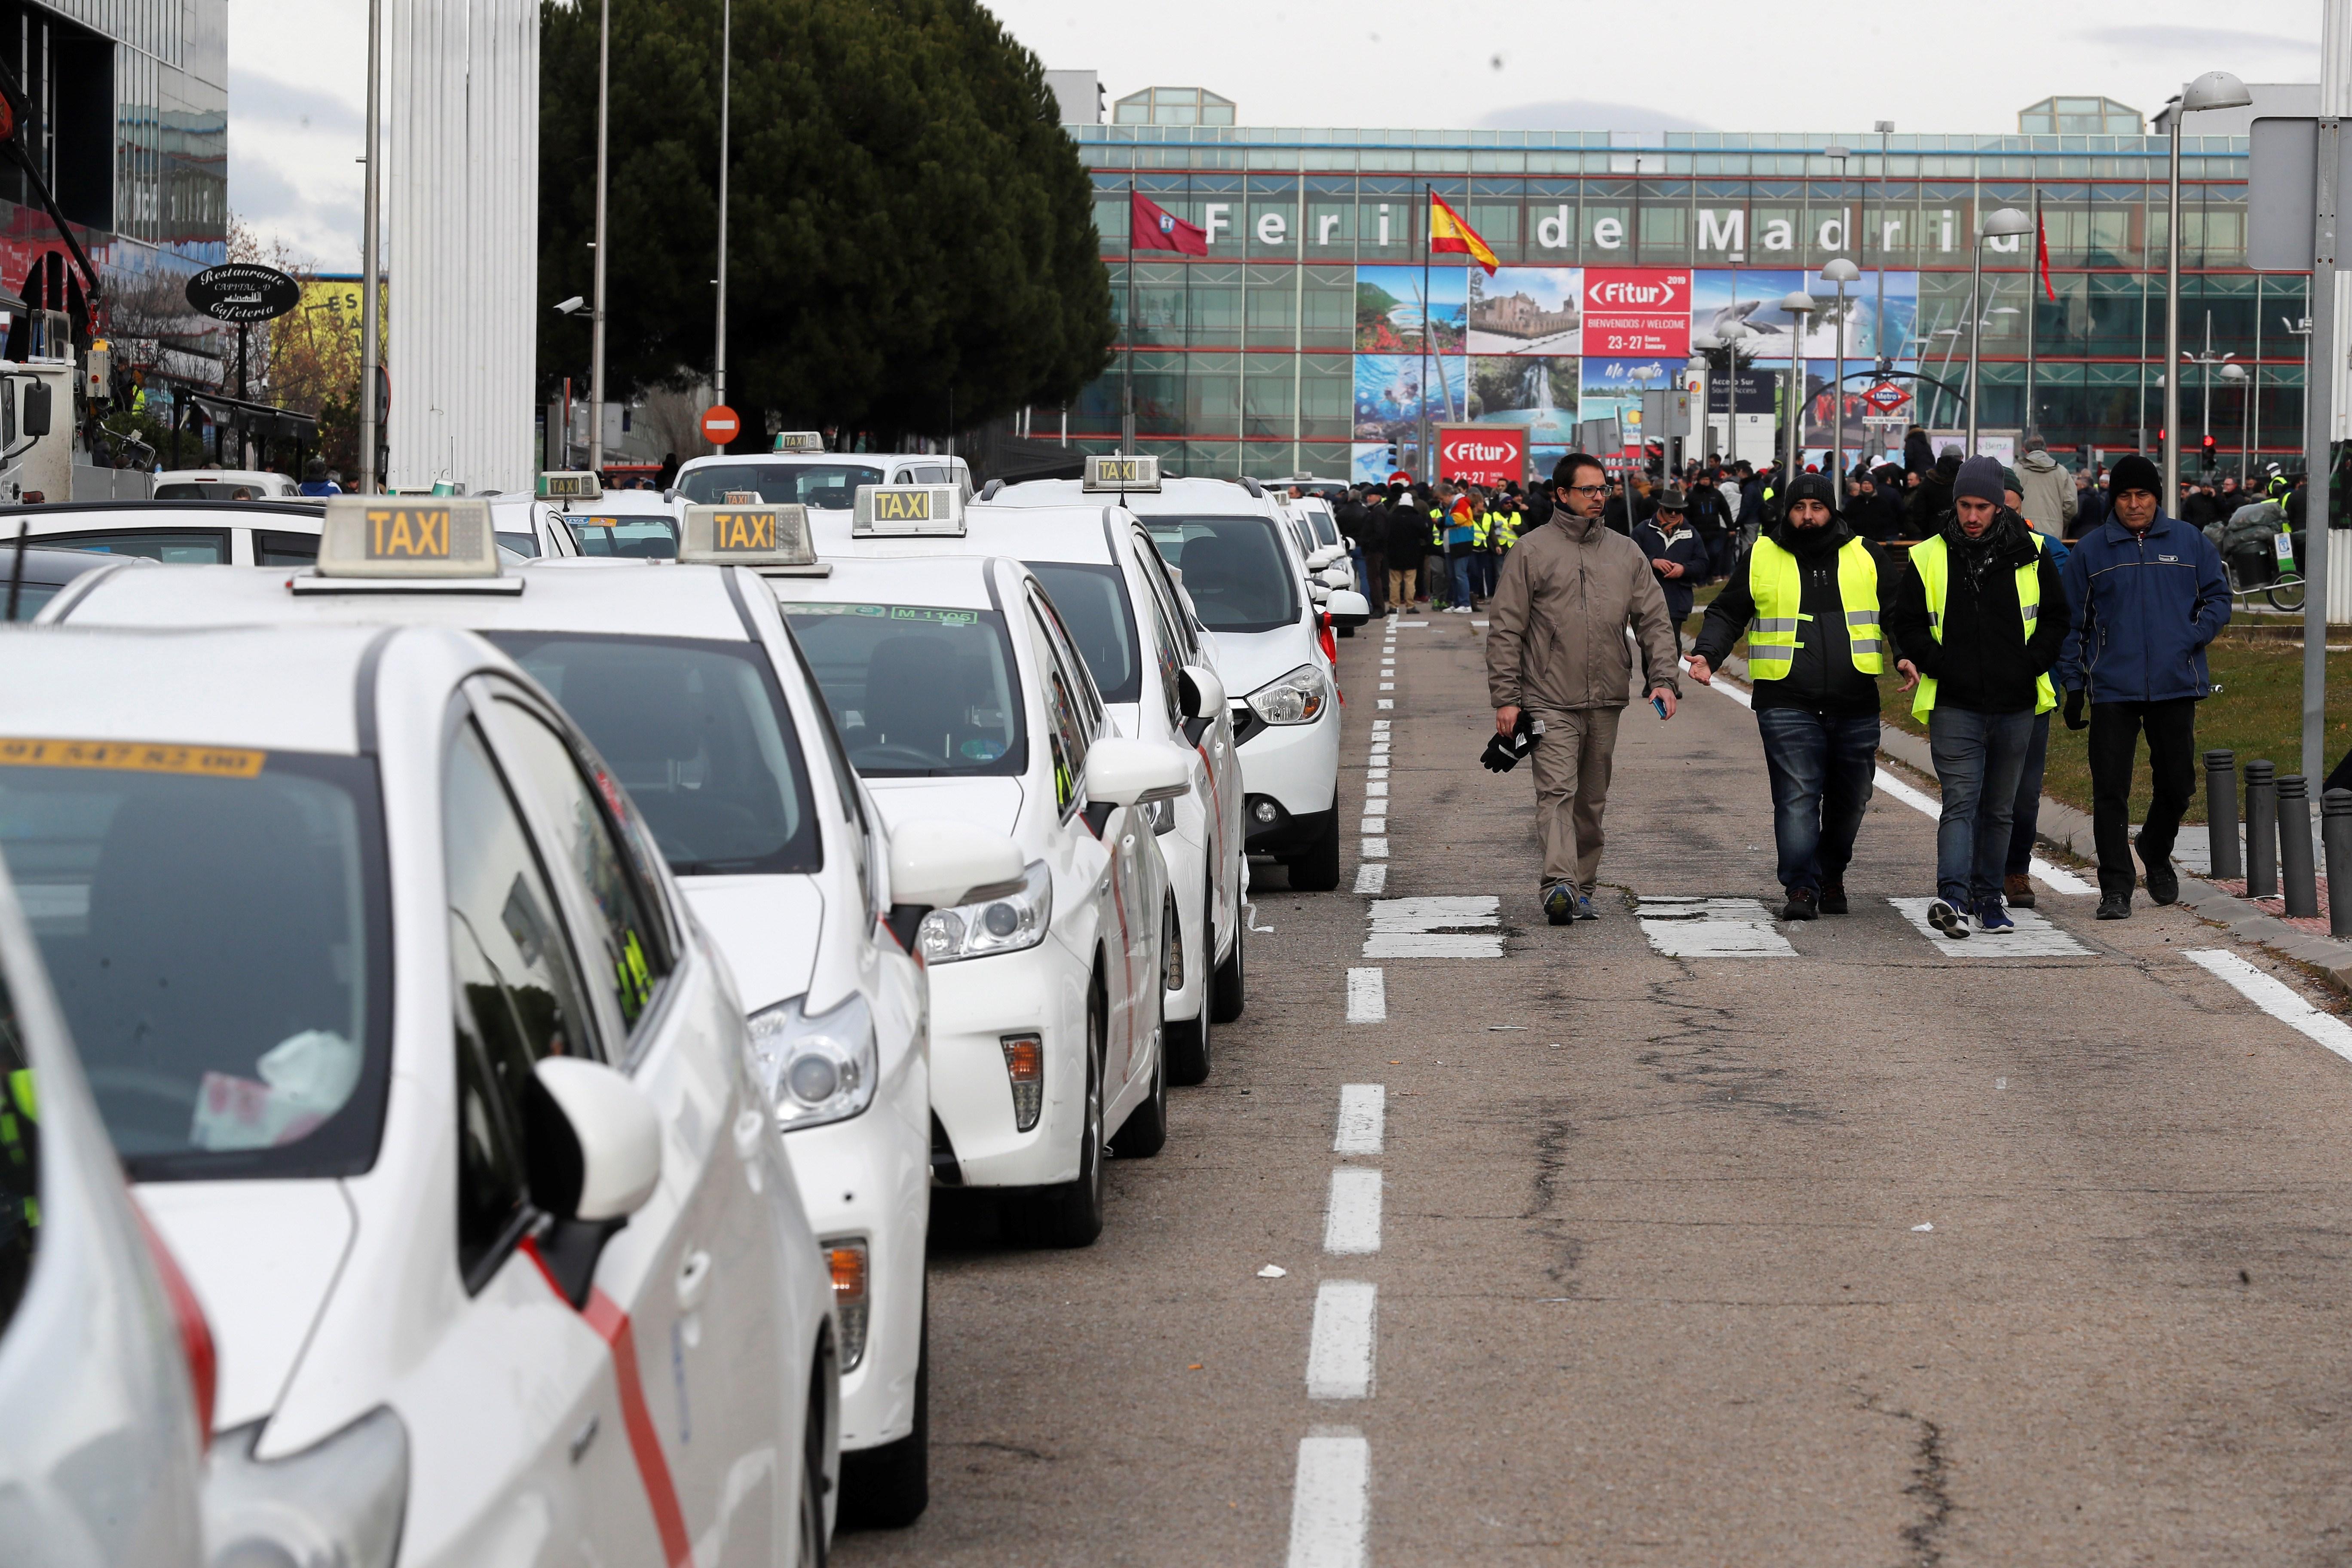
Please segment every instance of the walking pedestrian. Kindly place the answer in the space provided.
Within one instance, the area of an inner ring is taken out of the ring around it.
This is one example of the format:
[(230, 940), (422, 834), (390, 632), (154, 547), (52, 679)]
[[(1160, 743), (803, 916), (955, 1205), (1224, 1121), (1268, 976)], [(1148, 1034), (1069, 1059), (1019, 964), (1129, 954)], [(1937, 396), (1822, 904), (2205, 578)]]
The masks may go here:
[(2017, 510), (2035, 530), (2051, 538), (2063, 538), (2077, 511), (2076, 491), (2072, 473), (2048, 453), (2046, 439), (2040, 431), (2028, 430), (2020, 442), (2021, 454), (2014, 465), (2023, 500)]
[(1467, 494), (1460, 488), (1442, 480), (1438, 491), (1443, 514), (1443, 533), (1450, 588), (1449, 613), (1472, 614), (1475, 598), (1474, 546), (1476, 528), (1475, 512)]
[(1381, 523), (1388, 568), (1388, 603), (1392, 611), (1412, 611), (1418, 589), (1419, 563), (1423, 552), (1427, 531), (1426, 520), (1416, 507), (1410, 490), (1402, 485), (1391, 488), (1389, 502), (1381, 510)]
[[(2179, 887), (2170, 856), (2195, 780), (2195, 705), (2211, 691), (2204, 648), (2231, 620), (2231, 598), (2219, 552), (2200, 531), (2161, 512), (2161, 479), (2154, 463), (2137, 453), (2116, 463), (2109, 482), (2110, 521), (2080, 538), (2065, 572), (2071, 626), (2059, 665), (2069, 729), (2087, 729), (2103, 920), (2128, 919), (2136, 877), (2132, 851), (2137, 847), (2150, 900), (2161, 906), (2177, 900)], [(2150, 803), (2135, 844), (2127, 831), (2128, 800), (2141, 731), (2147, 736), (2152, 790)]]
[(1422, 562), (1422, 593), (1433, 612), (1449, 607), (1448, 569), (1445, 544), (1445, 512), (1437, 491), (1428, 485), (1415, 486), (1415, 496), (1424, 523)]
[(1685, 521), (1689, 500), (1680, 487), (1668, 487), (1661, 492), (1654, 517), (1635, 528), (1633, 539), (1648, 559), (1663, 593), (1674, 631), (1677, 658), (1682, 650), (1682, 627), (1692, 612), (1696, 588), (1707, 575), (1707, 545)]
[(1778, 877), (1784, 889), (1783, 920), (1812, 920), (1820, 913), (1844, 914), (1850, 909), (1843, 879), (1873, 788), (1880, 731), (1879, 677), (1887, 667), (1887, 641), (1881, 626), (1880, 584), (1889, 576), (1885, 552), (1859, 537), (1837, 511), (1835, 481), (1817, 474), (1794, 480), (1784, 512), (1743, 556), (1708, 609), (1690, 658), (1692, 677), (1706, 685), (1744, 632), (1748, 636), (1751, 699), (1772, 790)]
[[(2047, 748), (2053, 713), (2043, 710), (2035, 713), (2026, 755), (2013, 799), (2003, 878), (2002, 898), (2010, 908), (2033, 909), (2037, 901), (2031, 873), (2037, 836), (2041, 793), (2046, 773)], [(2046, 559), (2057, 568), (2063, 589), (2071, 550), (2063, 542), (2043, 535), (2041, 542)], [(1980, 806), (1978, 832), (1997, 837), (1997, 831)], [(2069, 599), (2067, 606), (2071, 625), (2073, 604)]]
[(2065, 536), (2070, 542), (2095, 530), (2107, 520), (2106, 492), (2092, 474), (2085, 472), (2076, 475), (2076, 511), (2067, 529)]
[(2035, 531), (2004, 501), (2003, 467), (1994, 458), (1976, 456), (1962, 462), (1955, 478), (1953, 510), (1935, 534), (1911, 552), (1912, 570), (1897, 591), (1890, 627), (1906, 655), (1898, 664), (1906, 691), (1916, 688), (1914, 716), (1926, 722), (1942, 798), (1937, 832), (1937, 896), (1928, 906), (1928, 921), (1948, 937), (1967, 938), (1972, 920), (1987, 932), (2014, 929), (2001, 900), (2016, 795), (2031, 742), (2033, 716), (2057, 706), (2050, 676), (2065, 641), (2063, 580)]
[(1665, 600), (1648, 560), (1630, 540), (1607, 529), (1601, 516), (1609, 481), (1598, 458), (1573, 452), (1561, 459), (1551, 477), (1555, 507), (1549, 525), (1524, 535), (1507, 558), (1491, 611), (1486, 649), (1489, 692), (1498, 735), (1512, 736), (1523, 710), (1542, 730), (1532, 749), (1538, 833), (1542, 844), (1541, 903), (1551, 925), (1597, 917), (1591, 900), (1604, 842), (1602, 825), (1619, 721), (1629, 701), (1633, 657), (1625, 631), (1630, 624), (1638, 640), (1646, 691), (1663, 717), (1672, 717), (1679, 700), (1677, 664)]

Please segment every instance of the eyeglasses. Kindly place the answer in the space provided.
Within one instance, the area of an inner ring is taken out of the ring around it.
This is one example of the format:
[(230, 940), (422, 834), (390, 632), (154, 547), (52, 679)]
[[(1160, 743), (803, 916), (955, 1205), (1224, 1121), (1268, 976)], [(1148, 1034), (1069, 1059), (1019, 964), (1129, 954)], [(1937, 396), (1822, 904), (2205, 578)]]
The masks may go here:
[(1605, 484), (1595, 485), (1560, 487), (1571, 494), (1591, 495), (1606, 495), (1609, 486)]

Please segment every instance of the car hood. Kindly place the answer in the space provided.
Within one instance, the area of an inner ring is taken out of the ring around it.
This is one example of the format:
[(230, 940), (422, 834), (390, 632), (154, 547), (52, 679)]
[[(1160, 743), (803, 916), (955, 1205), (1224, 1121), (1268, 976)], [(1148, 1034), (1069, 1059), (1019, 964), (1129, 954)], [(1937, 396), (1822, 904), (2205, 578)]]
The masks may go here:
[(809, 990), (823, 928), (824, 897), (813, 878), (803, 875), (698, 876), (679, 879), (688, 904), (732, 972), (745, 1012), (753, 1013)]
[(353, 1242), (355, 1215), (339, 1180), (146, 1183), (136, 1189), (139, 1202), (191, 1283), (216, 1344), (218, 1374), (213, 1427), (222, 1432), (266, 1417), (275, 1409)]
[(1298, 626), (1286, 626), (1269, 631), (1250, 633), (1217, 632), (1214, 649), (1218, 675), (1232, 702), (1239, 703), (1252, 692), (1304, 664), (1315, 662), (1315, 644)]
[(886, 826), (893, 830), (903, 822), (933, 818), (967, 821), (1012, 836), (1015, 833), (1024, 800), (1023, 783), (1015, 778), (989, 776), (955, 779), (898, 778), (870, 779), (866, 782)]

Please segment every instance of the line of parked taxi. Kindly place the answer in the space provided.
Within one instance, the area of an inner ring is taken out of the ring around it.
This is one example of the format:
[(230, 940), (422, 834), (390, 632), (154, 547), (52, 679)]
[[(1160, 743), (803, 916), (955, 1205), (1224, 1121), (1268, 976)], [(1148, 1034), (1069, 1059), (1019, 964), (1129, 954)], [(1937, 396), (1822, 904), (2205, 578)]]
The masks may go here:
[(1087, 479), (971, 489), (953, 460), (824, 454), (788, 439), (773, 456), (697, 459), (662, 509), (601, 496), (591, 476), (546, 476), (537, 498), (351, 497), (316, 506), (192, 501), (22, 513), (0, 657), (0, 1534), (54, 1563), (822, 1563), (835, 1522), (909, 1523), (928, 1503), (928, 1227), (934, 1188), (992, 1189), (1009, 1237), (1083, 1247), (1103, 1228), (1105, 1159), (1153, 1155), (1168, 1137), (1171, 1089), (1211, 1075), (1214, 1029), (1244, 1008), (1251, 857), (1278, 860), (1295, 889), (1338, 880), (1336, 634), (1366, 606), (1324, 576), (1296, 516), (1255, 485), (1161, 478), (1150, 458), (1089, 458)]

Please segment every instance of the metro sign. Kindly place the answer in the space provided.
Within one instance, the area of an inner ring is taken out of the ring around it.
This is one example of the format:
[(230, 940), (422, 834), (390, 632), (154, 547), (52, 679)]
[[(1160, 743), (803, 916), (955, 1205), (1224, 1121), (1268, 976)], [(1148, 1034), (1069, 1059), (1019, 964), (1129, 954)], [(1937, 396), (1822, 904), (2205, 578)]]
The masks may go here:
[(1883, 413), (1891, 415), (1910, 400), (1910, 395), (1891, 382), (1881, 382), (1870, 389), (1864, 395), (1864, 401)]

